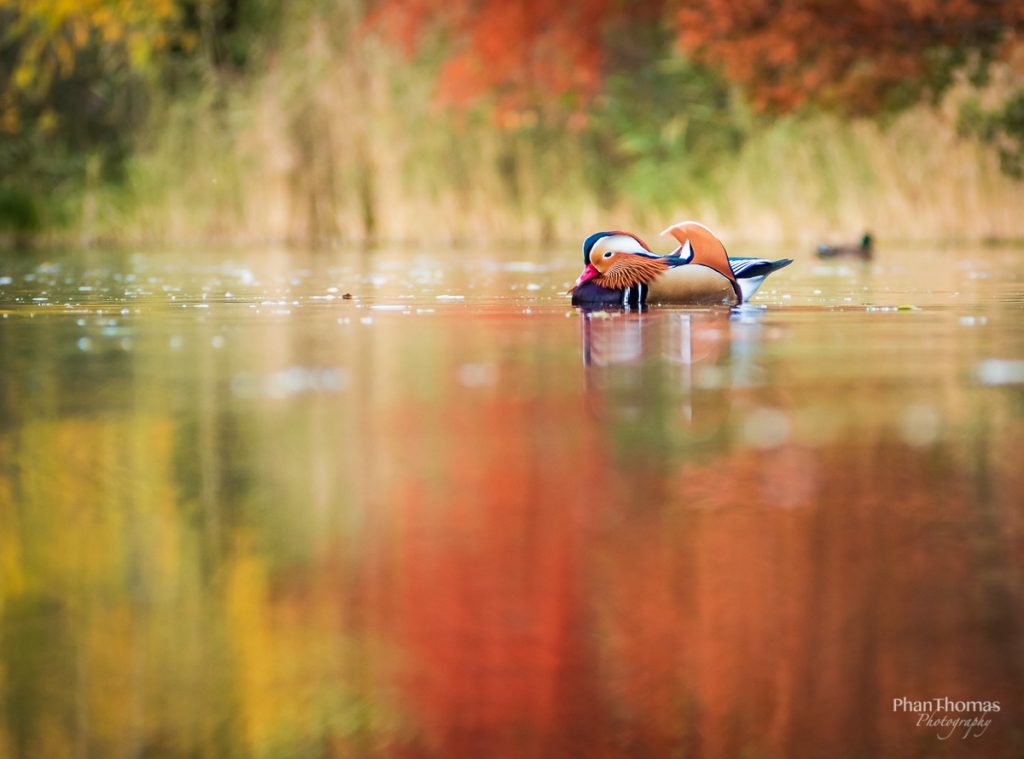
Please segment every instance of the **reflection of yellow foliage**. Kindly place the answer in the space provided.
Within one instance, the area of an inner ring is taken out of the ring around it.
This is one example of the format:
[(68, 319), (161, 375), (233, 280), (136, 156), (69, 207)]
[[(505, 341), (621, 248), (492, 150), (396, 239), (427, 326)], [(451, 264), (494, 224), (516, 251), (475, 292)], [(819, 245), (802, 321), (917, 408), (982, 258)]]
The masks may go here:
[(37, 741), (33, 747), (32, 756), (43, 757), (50, 759), (72, 759), (77, 754), (72, 736), (68, 732), (57, 716), (53, 714), (46, 714), (42, 719), (39, 728)]
[[(0, 609), (17, 598), (29, 607), (56, 608), (70, 640), (72, 661), (53, 668), (52, 675), (58, 677), (64, 665), (76, 673), (74, 683), (41, 683), (39, 688), (70, 693), (65, 700), (83, 705), (92, 741), (104, 755), (119, 754), (145, 731), (143, 702), (149, 698), (145, 685), (146, 669), (157, 666), (147, 656), (161, 627), (170, 623), (161, 601), (181, 591), (183, 530), (173, 482), (174, 425), (162, 418), (117, 415), (108, 417), (31, 421), (0, 438), (0, 459), (12, 465), (0, 471)], [(72, 756), (76, 737), (60, 719), (59, 704), (44, 709), (31, 731), (38, 756)], [(178, 642), (171, 636), (158, 657), (173, 662), (180, 658)], [(60, 663), (62, 652), (56, 649), (53, 660)], [(126, 725), (139, 734), (126, 735)], [(172, 719), (161, 712), (154, 719)], [(155, 613), (139, 614), (140, 607)]]
[(273, 642), (266, 627), (265, 613), (266, 578), (262, 567), (253, 557), (245, 557), (237, 561), (231, 572), (227, 593), (227, 610), (229, 621), (232, 625), (239, 658), (242, 664), (240, 675), (240, 696), (245, 716), (244, 729), (250, 746), (264, 745), (274, 725), (274, 711), (273, 696), (274, 686), (271, 656), (273, 649)]
[(339, 601), (344, 595), (331, 583), (304, 586), (297, 598), (286, 592), (273, 592), (263, 558), (244, 551), (231, 567), (226, 592), (229, 639), (233, 641), (237, 658), (240, 720), (249, 752), (253, 755), (303, 755), (328, 743), (341, 753), (358, 732), (361, 740), (371, 740), (396, 729), (399, 721), (383, 702), (368, 699), (368, 693), (357, 691), (351, 664), (352, 633), (344, 629)]
[[(139, 519), (155, 519), (162, 529), (142, 534), (142, 539), (151, 538), (156, 542), (145, 547), (146, 569), (157, 574), (174, 571), (177, 559), (177, 533), (173, 524), (174, 493), (171, 481), (172, 425), (162, 420), (122, 418), (110, 420), (65, 419), (58, 423), (40, 422), (22, 427), (14, 454), (21, 471), (32, 474), (19, 480), (17, 488), (24, 523), (18, 525), (20, 531), (31, 535), (32, 552), (20, 569), (28, 579), (30, 590), (76, 588), (91, 582), (117, 582), (124, 574), (126, 561), (130, 558), (124, 543), (137, 533)], [(0, 478), (0, 492), (11, 485)], [(131, 487), (138, 482), (146, 483), (143, 489)]]
[[(203, 569), (208, 536), (176, 489), (176, 456), (182, 439), (174, 422), (156, 415), (108, 413), (89, 417), (36, 414), (0, 435), (0, 520), (0, 608), (44, 609), (53, 630), (53, 653), (38, 673), (42, 691), (61, 693), (59, 702), (38, 705), (27, 728), (33, 756), (69, 756), (84, 746), (77, 725), (87, 725), (87, 752), (102, 756), (128, 755), (167, 739), (175, 740), (174, 753), (220, 757), (227, 743), (250, 756), (303, 756), (329, 745), (334, 755), (343, 755), (353, 741), (383, 741), (398, 722), (386, 704), (364, 698), (368, 675), (352, 676), (369, 644), (353, 649), (354, 632), (345, 629), (339, 577), (327, 572), (325, 582), (284, 586), (272, 573), (265, 554), (252, 550), (244, 535), (232, 533), (234, 548), (216, 556), (214, 573)], [(0, 720), (0, 757), (11, 753), (9, 728)], [(0, 659), (0, 691), (5, 678)]]
[[(287, 746), (314, 745), (332, 731), (332, 723), (347, 718), (344, 694), (339, 692), (345, 685), (336, 655), (343, 638), (328, 620), (312, 619), (272, 600), (268, 592), (266, 572), (261, 562), (251, 555), (244, 555), (232, 568), (228, 591), (228, 616), (239, 662), (241, 715), (248, 744), (255, 754)], [(329, 613), (330, 605), (319, 604), (316, 608)]]
[(85, 658), (88, 671), (86, 680), (91, 730), (108, 741), (114, 741), (132, 730), (141, 730), (137, 720), (143, 710), (135, 705), (145, 697), (139, 686), (143, 677), (142, 640), (130, 608), (122, 603), (108, 605), (93, 614), (83, 634), (84, 638), (79, 655)]
[[(15, 518), (15, 508), (10, 481), (5, 478), (0, 478), (0, 614), (2, 614), (5, 598), (19, 594), (24, 586), (24, 576), (22, 570), (20, 544), (17, 537)], [(4, 439), (0, 439), (0, 460), (7, 461), (10, 455), (10, 447)]]

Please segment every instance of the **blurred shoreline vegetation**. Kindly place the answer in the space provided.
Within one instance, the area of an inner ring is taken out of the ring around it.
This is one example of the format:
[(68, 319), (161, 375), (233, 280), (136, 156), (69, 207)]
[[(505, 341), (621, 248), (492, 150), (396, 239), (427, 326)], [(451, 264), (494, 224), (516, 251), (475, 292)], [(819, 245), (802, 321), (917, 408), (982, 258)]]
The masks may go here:
[(739, 7), (715, 0), (610, 5), (599, 0), (500, 2), (384, 0), (369, 5), (357, 0), (0, 0), (0, 240), (47, 242), (163, 243), (288, 241), (301, 245), (574, 240), (591, 227), (623, 226), (649, 231), (678, 216), (701, 217), (734, 239), (805, 240), (872, 230), (880, 237), (907, 239), (1018, 239), (1022, 237), (1024, 116), (1024, 6), (959, 3), (880, 4), (873, 12), (836, 3), (801, 4), (790, 14), (772, 14), (758, 2)]

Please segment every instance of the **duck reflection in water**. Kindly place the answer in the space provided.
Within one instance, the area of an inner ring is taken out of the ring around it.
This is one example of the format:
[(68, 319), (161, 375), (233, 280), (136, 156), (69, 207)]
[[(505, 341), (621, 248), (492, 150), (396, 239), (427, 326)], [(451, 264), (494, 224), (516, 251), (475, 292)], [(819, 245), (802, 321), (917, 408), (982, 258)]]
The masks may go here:
[(604, 427), (618, 456), (638, 466), (673, 467), (683, 460), (705, 460), (731, 448), (742, 428), (752, 389), (761, 385), (764, 373), (759, 364), (764, 342), (776, 332), (763, 324), (764, 310), (753, 306), (729, 309), (584, 312), (582, 322), (586, 404), (590, 415)]
[(757, 385), (761, 372), (756, 362), (763, 339), (762, 308), (708, 309), (707, 310), (616, 312), (598, 311), (584, 312), (582, 320), (582, 353), (585, 370), (585, 384), (594, 412), (612, 406), (616, 415), (628, 417), (646, 416), (646, 411), (670, 412), (673, 405), (686, 423), (693, 422), (696, 414), (721, 406), (727, 391)]

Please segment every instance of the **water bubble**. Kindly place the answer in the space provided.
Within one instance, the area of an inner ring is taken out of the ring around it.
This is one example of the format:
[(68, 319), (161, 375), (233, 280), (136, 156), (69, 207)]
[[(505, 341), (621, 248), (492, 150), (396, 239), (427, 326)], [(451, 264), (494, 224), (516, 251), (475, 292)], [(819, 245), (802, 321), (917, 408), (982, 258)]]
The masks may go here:
[(247, 374), (238, 374), (233, 377), (231, 381), (231, 390), (237, 396), (244, 398), (251, 398), (256, 396), (259, 391), (259, 384), (254, 376)]
[(550, 267), (527, 261), (513, 261), (502, 265), (498, 268), (512, 272), (538, 272), (548, 270)]
[(483, 387), (494, 384), (497, 378), (497, 369), (493, 364), (477, 363), (462, 364), (457, 371), (458, 380), (463, 386), (473, 388)]
[(979, 363), (976, 370), (976, 375), (979, 382), (985, 385), (994, 386), (1020, 384), (1024, 383), (1024, 361), (1018, 360), (988, 359)]
[(698, 388), (707, 390), (720, 388), (726, 386), (728, 379), (727, 374), (722, 368), (712, 365), (698, 367), (695, 373), (695, 384)]
[(967, 315), (959, 317), (959, 324), (962, 326), (983, 326), (987, 324), (988, 320), (986, 316), (976, 316)]
[(92, 340), (87, 337), (82, 337), (77, 340), (76, 343), (77, 348), (81, 351), (90, 351), (92, 344)]
[(763, 407), (751, 412), (744, 421), (741, 434), (745, 442), (752, 447), (763, 449), (775, 448), (783, 444), (788, 439), (790, 428), (789, 420), (785, 413), (778, 409)]
[(940, 436), (942, 424), (942, 419), (933, 407), (923, 404), (917, 404), (906, 407), (903, 411), (900, 418), (900, 430), (903, 440), (909, 445), (916, 447), (926, 447), (934, 443)]

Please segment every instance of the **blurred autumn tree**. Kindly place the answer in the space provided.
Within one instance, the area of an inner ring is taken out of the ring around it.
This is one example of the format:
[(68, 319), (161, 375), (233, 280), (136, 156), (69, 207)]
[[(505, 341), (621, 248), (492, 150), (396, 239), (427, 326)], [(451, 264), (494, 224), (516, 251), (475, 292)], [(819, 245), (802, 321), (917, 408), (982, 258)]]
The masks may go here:
[[(998, 0), (865, 0), (853, 4), (842, 0), (753, 0), (739, 4), (723, 0), (687, 0), (674, 14), (680, 46), (697, 59), (717, 68), (743, 87), (757, 109), (782, 113), (810, 104), (851, 115), (877, 115), (899, 110), (927, 98), (937, 103), (961, 74), (974, 86), (987, 85), (992, 63), (1009, 59), (1018, 47), (1024, 26), (1024, 3)], [(1024, 175), (1024, 88), (1019, 88), (998, 106), (985, 109), (973, 98), (961, 109), (961, 132), (974, 135), (995, 146), (1004, 172), (1017, 177)]]
[(990, 63), (1009, 54), (1016, 35), (1024, 29), (1024, 4), (985, 0), (866, 0), (854, 4), (839, 0), (683, 0), (673, 3), (657, 0), (628, 3), (588, 0), (567, 4), (552, 0), (444, 2), (433, 0), (383, 0), (375, 19), (408, 49), (416, 49), (428, 32), (442, 26), (457, 41), (441, 73), (440, 95), (452, 103), (463, 103), (487, 94), (499, 94), (502, 106), (536, 102), (536, 98), (586, 97), (596, 93), (615, 58), (610, 53), (627, 42), (636, 22), (661, 21), (673, 30), (681, 48), (693, 59), (715, 67), (744, 89), (759, 110), (787, 111), (809, 102), (855, 113), (869, 113), (914, 102), (925, 94), (939, 95), (951, 85), (955, 72), (966, 69), (976, 83), (984, 80)]
[[(756, 111), (782, 113), (811, 105), (850, 115), (876, 115), (906, 107), (930, 96), (936, 102), (963, 71), (974, 85), (985, 84), (991, 64), (1009, 56), (1024, 25), (1024, 4), (997, 0), (866, 0), (852, 4), (843, 0), (686, 0), (674, 3), (658, 0), (624, 3), (594, 0), (566, 4), (553, 0), (450, 2), (431, 0), (384, 0), (376, 15), (377, 22), (408, 49), (415, 49), (439, 27), (456, 39), (439, 78), (439, 98), (458, 106), (490, 97), (500, 112), (550, 103), (571, 104), (574, 113), (590, 106), (607, 85), (624, 102), (648, 86), (663, 110), (688, 117), (692, 105), (699, 121), (701, 109), (722, 101), (718, 93), (692, 101), (655, 73), (667, 58), (639, 55), (650, 67), (627, 65), (615, 53), (650, 42), (638, 29), (653, 21), (676, 40), (690, 66), (704, 64), (741, 87)], [(987, 112), (987, 125), (973, 130), (979, 135), (998, 135), (1018, 142), (1016, 151), (1003, 148), (1004, 167), (1019, 161), (1024, 135), (1012, 101), (1004, 111)], [(626, 72), (633, 78), (624, 86), (615, 79)], [(677, 74), (684, 62), (675, 60)]]
[[(772, 128), (759, 114), (820, 113), (873, 117), (938, 98), (960, 79), (982, 86), (994, 65), (1020, 49), (1024, 4), (989, 0), (861, 0), (853, 5), (837, 0), (637, 0), (516, 0), (300, 0), (0, 0), (0, 234), (76, 222), (87, 237), (95, 210), (153, 203), (162, 188), (177, 187), (213, 220), (188, 222), (194, 227), (227, 229), (234, 213), (244, 229), (267, 212), (240, 212), (267, 176), (285, 175), (283, 189), (264, 204), (292, 219), (301, 205), (309, 208), (309, 238), (362, 226), (368, 239), (384, 228), (384, 210), (396, 216), (418, 214), (414, 174), (436, 204), (437, 190), (493, 184), (486, 204), (525, 218), (535, 215), (544, 238), (574, 199), (605, 210), (629, 205), (654, 211), (712, 197), (730, 181), (722, 175), (745, 141)], [(1024, 168), (1024, 93), (1014, 81), (997, 99), (967, 103), (960, 131), (996, 146), (1004, 171), (1019, 176)], [(256, 181), (241, 169), (254, 157), (274, 156)], [(129, 156), (156, 156), (148, 173), (128, 167)], [(568, 167), (575, 190), (550, 191), (566, 184)], [(394, 46), (416, 59), (397, 62)], [(433, 106), (429, 104), (429, 81), (437, 82)], [(113, 191), (97, 201), (96, 187)], [(466, 148), (473, 133), (477, 154)], [(211, 200), (213, 186), (227, 188)]]
[(438, 3), (433, 0), (385, 0), (369, 15), (367, 27), (380, 30), (410, 54), (429, 60), (443, 59), (437, 67), (437, 98), (440, 105), (464, 111), (478, 107), (488, 113), (497, 129), (528, 136), (541, 151), (553, 141), (550, 133), (576, 132), (586, 148), (588, 179), (607, 207), (624, 195), (658, 205), (667, 201), (657, 178), (672, 170), (695, 188), (706, 180), (722, 151), (737, 149), (745, 133), (744, 108), (726, 81), (712, 69), (674, 54), (674, 33), (665, 22), (667, 5), (660, 0), (626, 3), (591, 0), (569, 3), (554, 0), (527, 0), (515, 3), (487, 2)]
[(127, 149), (127, 128), (139, 121), (144, 93), (142, 82), (154, 73), (154, 57), (170, 45), (179, 23), (178, 8), (169, 0), (93, 0), (79, 3), (50, 0), (0, 0), (0, 173), (3, 177), (0, 199), (0, 225), (22, 229), (40, 223), (33, 198), (58, 189), (68, 178), (97, 174), (114, 166)]
[(955, 73), (964, 69), (978, 84), (984, 80), (991, 62), (1010, 53), (1013, 37), (1024, 28), (1024, 4), (991, 0), (866, 0), (854, 4), (840, 0), (755, 0), (738, 4), (725, 0), (687, 0), (673, 15), (681, 46), (699, 59), (720, 68), (730, 79), (743, 85), (757, 108), (785, 112), (809, 102), (851, 113), (873, 114), (881, 110), (908, 105), (926, 95), (939, 96), (953, 83)]
[(76, 195), (99, 182), (116, 179), (155, 98), (180, 90), (183, 83), (196, 80), (204, 68), (244, 66), (256, 32), (268, 30), (280, 4), (275, 0), (79, 0), (0, 0), (0, 230), (31, 231), (43, 222), (39, 199), (47, 197), (46, 214), (60, 213), (60, 194)]

